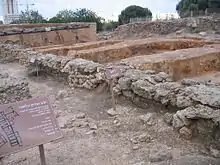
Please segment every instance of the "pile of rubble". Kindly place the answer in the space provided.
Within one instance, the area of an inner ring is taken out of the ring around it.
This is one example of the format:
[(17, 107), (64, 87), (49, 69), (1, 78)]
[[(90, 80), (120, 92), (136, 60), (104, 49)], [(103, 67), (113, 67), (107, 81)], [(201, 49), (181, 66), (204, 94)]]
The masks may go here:
[(13, 103), (11, 102), (21, 101), (21, 100), (30, 98), (31, 96), (29, 91), (28, 82), (27, 82), (24, 80), (19, 78), (11, 77), (5, 72), (1, 70), (0, 77), (0, 104)]
[(217, 17), (208, 16), (210, 17), (198, 17), (179, 19), (166, 21), (162, 21), (142, 22), (132, 23), (120, 26), (116, 29), (112, 35), (114, 39), (138, 38), (145, 38), (149, 37), (153, 35), (164, 35), (171, 34), (175, 32), (179, 33), (188, 32), (197, 32), (210, 31), (210, 30), (218, 32), (220, 28), (220, 19)]

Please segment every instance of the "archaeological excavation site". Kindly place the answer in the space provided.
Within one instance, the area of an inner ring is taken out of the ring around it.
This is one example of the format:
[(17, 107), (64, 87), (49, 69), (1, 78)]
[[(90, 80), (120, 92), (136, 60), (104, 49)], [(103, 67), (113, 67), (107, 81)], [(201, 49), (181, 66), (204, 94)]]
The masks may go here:
[[(6, 104), (31, 98), (48, 97), (51, 103), (60, 127), (63, 133), (63, 138), (45, 145), (46, 160), (48, 165), (171, 165), (220, 165), (220, 17), (207, 16), (166, 21), (138, 22), (119, 26), (116, 30), (107, 36), (99, 36), (102, 34), (96, 34), (96, 23), (44, 24), (32, 24), (0, 26), (0, 104)], [(2, 161), (8, 165), (39, 165), (39, 153), (35, 147), (30, 149), (4, 157)], [(107, 70), (117, 70), (117, 74), (110, 81), (106, 74)], [(113, 92), (116, 103), (116, 109), (113, 108), (111, 91)]]

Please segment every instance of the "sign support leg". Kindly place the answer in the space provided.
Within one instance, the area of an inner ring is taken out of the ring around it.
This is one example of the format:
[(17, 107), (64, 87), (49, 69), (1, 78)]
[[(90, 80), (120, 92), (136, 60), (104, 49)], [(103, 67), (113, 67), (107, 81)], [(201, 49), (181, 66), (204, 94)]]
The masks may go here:
[(4, 165), (3, 157), (0, 157), (0, 165)]
[(116, 104), (113, 90), (113, 83), (111, 79), (110, 81), (110, 89), (112, 97), (112, 102), (114, 111), (116, 111)]
[(45, 156), (44, 147), (43, 145), (39, 145), (39, 149), (40, 155), (41, 165), (46, 165), (46, 160)]

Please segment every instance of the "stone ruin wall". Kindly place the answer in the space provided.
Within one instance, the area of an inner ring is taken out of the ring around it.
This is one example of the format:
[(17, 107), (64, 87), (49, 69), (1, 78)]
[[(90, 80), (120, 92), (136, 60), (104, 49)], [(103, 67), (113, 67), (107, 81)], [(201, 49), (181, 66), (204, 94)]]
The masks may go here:
[[(171, 77), (165, 73), (148, 70), (142, 71), (138, 69), (134, 69), (132, 66), (120, 64), (116, 66), (121, 70), (122, 74), (118, 77), (114, 83), (114, 92), (119, 96), (123, 96), (140, 105), (149, 106), (149, 103), (158, 104), (162, 105), (170, 110), (167, 114), (164, 115), (165, 120), (170, 124), (182, 135), (186, 138), (190, 138), (197, 135), (202, 135), (202, 137), (212, 137), (219, 136), (220, 112), (220, 85), (210, 82), (205, 81), (201, 82), (189, 79), (185, 79), (180, 82), (173, 81)], [(89, 89), (93, 89), (104, 83), (108, 83), (104, 75), (107, 66), (95, 62), (82, 59), (73, 59), (66, 57), (58, 56), (51, 54), (44, 55), (38, 52), (36, 52), (30, 49), (22, 49), (18, 46), (9, 44), (1, 44), (0, 47), (1, 52), (0, 53), (2, 61), (6, 62), (19, 61), (21, 64), (26, 66), (29, 74), (36, 74), (36, 72), (49, 74), (56, 77), (61, 77), (67, 80), (68, 84), (72, 87), (79, 87)]]
[(26, 47), (33, 47), (51, 45), (61, 44), (65, 45), (69, 45), (77, 43), (85, 42), (96, 41), (96, 23), (71, 23), (69, 24), (38, 24), (14, 25), (0, 26), (0, 38), (1, 42), (8, 43), (18, 44), (23, 45)]
[(156, 36), (161, 35), (166, 35), (171, 34), (176, 32), (181, 33), (185, 32), (188, 33), (192, 33), (190, 32), (197, 33), (207, 31), (214, 31), (214, 32), (219, 34), (220, 32), (220, 19), (219, 15), (215, 16), (197, 17), (190, 18), (178, 19), (167, 21), (160, 21), (144, 22), (140, 22), (132, 23), (120, 26), (114, 31), (110, 38), (116, 39), (139, 38), (145, 38), (156, 35)]
[(9, 75), (6, 70), (0, 70), (0, 104), (5, 104), (14, 102), (24, 100), (22, 99), (27, 99), (31, 97), (31, 95), (29, 89), (28, 82), (25, 80), (20, 78), (16, 78)]

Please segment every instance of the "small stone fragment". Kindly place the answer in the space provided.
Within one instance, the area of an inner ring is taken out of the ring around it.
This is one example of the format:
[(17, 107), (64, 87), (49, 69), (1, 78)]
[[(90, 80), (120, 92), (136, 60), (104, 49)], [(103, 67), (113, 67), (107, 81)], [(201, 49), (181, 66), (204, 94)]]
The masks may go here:
[(74, 118), (69, 119), (67, 120), (65, 126), (66, 124), (67, 129), (68, 127), (69, 129), (74, 127), (73, 122), (77, 119)]
[(97, 130), (98, 128), (96, 124), (94, 123), (89, 123), (89, 128), (92, 130)]
[(130, 141), (134, 144), (138, 144), (138, 141), (134, 139), (130, 139)]
[(167, 124), (172, 125), (173, 118), (173, 114), (169, 113), (166, 113), (164, 116), (164, 120)]
[(76, 118), (79, 119), (84, 119), (86, 117), (85, 113), (80, 113), (76, 115)]
[(118, 120), (114, 120), (113, 123), (116, 124), (120, 122)]
[(210, 148), (210, 152), (212, 156), (216, 158), (220, 158), (220, 151), (216, 149), (211, 146)]
[(57, 111), (55, 114), (55, 117), (58, 118), (61, 116), (62, 112), (61, 111)]
[(172, 159), (172, 155), (170, 151), (169, 150), (165, 150), (164, 149), (160, 150), (155, 152), (155, 151), (151, 153), (150, 154), (149, 158), (151, 162), (159, 162)]
[(145, 134), (142, 134), (131, 139), (131, 142), (135, 144), (139, 143), (140, 142), (150, 142), (153, 138), (149, 135), (147, 133), (143, 133)]
[(88, 132), (87, 131), (86, 135), (90, 135), (93, 134), (94, 135), (98, 133), (94, 130), (92, 130)]
[(132, 165), (145, 165), (147, 164), (143, 161), (141, 162), (139, 162)]
[(132, 149), (135, 150), (137, 150), (141, 147), (136, 145), (135, 147), (134, 145)]
[(180, 137), (184, 138), (185, 139), (190, 140), (192, 137), (192, 130), (190, 130), (190, 129), (186, 127), (182, 127), (179, 131)]
[(56, 98), (58, 99), (62, 99), (68, 96), (68, 93), (66, 91), (62, 90), (60, 91), (59, 91)]
[(138, 139), (140, 142), (148, 142), (152, 140), (152, 137), (150, 135), (146, 134), (143, 134), (139, 136)]
[(139, 118), (144, 124), (149, 125), (153, 125), (153, 114), (151, 113), (149, 113), (145, 115), (141, 115)]
[(118, 115), (118, 113), (112, 108), (107, 111), (108, 115), (112, 117)]
[(66, 129), (67, 127), (65, 123), (59, 123), (60, 128), (62, 129)]
[[(1, 79), (4, 78), (8, 78), (10, 76), (8, 75), (10, 74), (6, 73), (2, 72), (4, 73), (0, 73), (0, 77)], [(0, 71), (1, 71), (1, 70), (0, 69)]]

